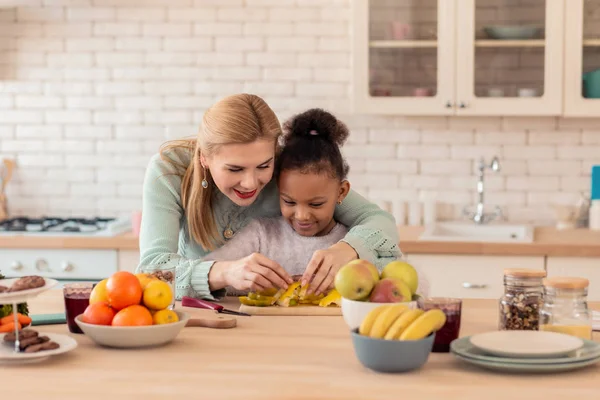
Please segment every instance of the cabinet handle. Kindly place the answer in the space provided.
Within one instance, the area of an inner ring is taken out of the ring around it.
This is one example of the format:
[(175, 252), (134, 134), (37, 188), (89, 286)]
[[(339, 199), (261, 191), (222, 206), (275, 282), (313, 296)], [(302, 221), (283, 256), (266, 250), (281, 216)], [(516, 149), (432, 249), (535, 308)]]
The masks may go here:
[(461, 102), (459, 106), (459, 107), (464, 109), (464, 108), (468, 107), (467, 106), (465, 102)]
[(452, 108), (453, 106), (451, 101), (447, 101), (446, 106), (446, 108)]
[(474, 284), (467, 282), (465, 282), (461, 285), (465, 288), (470, 289), (482, 289), (487, 287), (487, 285), (485, 284)]

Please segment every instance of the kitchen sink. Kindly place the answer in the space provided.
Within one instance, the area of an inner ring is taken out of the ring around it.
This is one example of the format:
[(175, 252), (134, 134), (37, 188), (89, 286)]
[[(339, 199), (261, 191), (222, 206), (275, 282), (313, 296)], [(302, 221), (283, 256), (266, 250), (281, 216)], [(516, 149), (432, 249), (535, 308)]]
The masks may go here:
[(423, 233), (419, 236), (418, 240), (427, 241), (450, 241), (473, 242), (492, 242), (515, 243), (529, 243), (533, 242), (533, 227), (528, 225), (493, 223), (481, 225), (476, 224), (472, 222), (461, 222), (439, 222), (426, 227)]

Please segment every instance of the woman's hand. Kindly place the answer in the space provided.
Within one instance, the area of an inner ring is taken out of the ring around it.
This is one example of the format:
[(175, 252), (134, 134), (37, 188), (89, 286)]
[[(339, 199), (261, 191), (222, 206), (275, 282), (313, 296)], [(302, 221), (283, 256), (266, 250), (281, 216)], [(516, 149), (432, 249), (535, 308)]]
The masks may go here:
[(302, 286), (310, 282), (310, 285), (307, 293), (312, 293), (319, 294), (324, 292), (333, 287), (335, 276), (342, 266), (353, 260), (358, 258), (356, 251), (348, 244), (344, 242), (339, 242), (327, 249), (315, 251), (302, 277)]
[(244, 290), (257, 291), (274, 287), (287, 289), (288, 285), (293, 282), (288, 273), (277, 263), (271, 260), (259, 253), (255, 253), (235, 261), (229, 261), (215, 262), (209, 274), (209, 284), (212, 290), (230, 286), (238, 290)]

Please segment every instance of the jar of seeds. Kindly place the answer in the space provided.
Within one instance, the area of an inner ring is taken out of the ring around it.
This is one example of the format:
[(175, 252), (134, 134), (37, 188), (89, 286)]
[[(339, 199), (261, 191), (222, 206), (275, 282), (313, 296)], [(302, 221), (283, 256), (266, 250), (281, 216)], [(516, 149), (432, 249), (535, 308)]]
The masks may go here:
[(542, 305), (543, 295), (543, 279), (546, 275), (545, 270), (523, 269), (506, 269), (504, 272), (504, 294), (499, 301), (499, 330), (539, 330), (539, 312)]

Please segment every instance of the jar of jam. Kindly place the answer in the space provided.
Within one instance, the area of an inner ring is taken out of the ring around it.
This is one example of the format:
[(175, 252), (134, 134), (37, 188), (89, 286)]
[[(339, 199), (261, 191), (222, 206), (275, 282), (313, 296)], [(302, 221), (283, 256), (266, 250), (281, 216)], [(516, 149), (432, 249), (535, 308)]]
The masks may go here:
[(539, 312), (542, 305), (543, 289), (543, 285), (542, 281), (546, 275), (546, 271), (542, 270), (528, 269), (504, 269), (504, 294), (499, 301), (499, 330), (539, 330)]
[(552, 277), (544, 280), (544, 300), (540, 315), (540, 330), (564, 333), (590, 340), (592, 339), (592, 317), (591, 312), (588, 308), (587, 297), (589, 284), (589, 280), (584, 278), (572, 277)]

